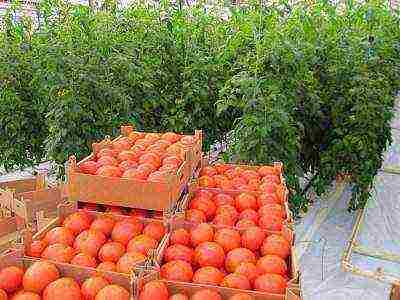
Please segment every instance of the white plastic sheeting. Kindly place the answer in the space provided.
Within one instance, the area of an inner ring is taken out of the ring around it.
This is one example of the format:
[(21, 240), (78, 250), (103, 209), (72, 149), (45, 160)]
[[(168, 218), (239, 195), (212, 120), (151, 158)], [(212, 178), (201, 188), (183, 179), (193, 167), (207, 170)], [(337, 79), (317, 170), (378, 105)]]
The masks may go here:
[(302, 296), (304, 300), (375, 300), (388, 299), (390, 294), (391, 289), (390, 285), (346, 272), (341, 269), (341, 261), (343, 253), (351, 234), (356, 217), (356, 213), (349, 213), (347, 210), (348, 200), (351, 194), (351, 187), (347, 185), (341, 184), (332, 188), (332, 192), (326, 197), (322, 199), (317, 199), (314, 205), (303, 219), (296, 226), (296, 248), (300, 264)]

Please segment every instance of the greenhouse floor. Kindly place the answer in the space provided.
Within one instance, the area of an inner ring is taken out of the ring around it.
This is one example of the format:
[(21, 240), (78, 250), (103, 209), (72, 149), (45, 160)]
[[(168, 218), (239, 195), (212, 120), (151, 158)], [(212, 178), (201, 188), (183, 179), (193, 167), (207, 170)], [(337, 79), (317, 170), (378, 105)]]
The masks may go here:
[(351, 235), (356, 218), (356, 213), (348, 213), (347, 208), (348, 200), (350, 196), (351, 188), (349, 185), (342, 183), (333, 188), (331, 194), (325, 198), (317, 200), (311, 209), (300, 221), (296, 226), (296, 249), (300, 264), (302, 296), (304, 300), (366, 300), (389, 299), (391, 289), (391, 285), (343, 271), (341, 267), (341, 262), (343, 254)]

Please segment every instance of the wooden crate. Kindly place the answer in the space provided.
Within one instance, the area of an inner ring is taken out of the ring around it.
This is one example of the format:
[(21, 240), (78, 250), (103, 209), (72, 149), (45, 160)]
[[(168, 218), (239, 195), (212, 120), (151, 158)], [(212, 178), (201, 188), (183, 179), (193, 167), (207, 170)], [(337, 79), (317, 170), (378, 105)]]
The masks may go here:
[[(203, 188), (198, 186), (197, 182), (193, 182), (189, 184), (188, 191), (189, 195), (187, 199), (188, 201), (182, 203), (180, 208), (178, 208), (181, 216), (187, 210), (190, 202), (197, 190), (204, 190), (212, 192), (214, 194), (227, 194), (234, 197), (244, 192), (245, 191), (231, 190), (225, 190), (213, 188)], [(283, 205), (285, 211), (286, 217), (284, 224), (291, 228), (293, 228), (294, 219), (291, 210), (289, 209), (288, 198), (288, 193), (286, 187), (285, 190)], [(263, 194), (262, 192), (254, 191), (247, 191), (244, 193), (249, 193), (257, 197)], [(274, 232), (269, 232), (272, 233)]]
[(135, 299), (139, 298), (141, 287), (146, 283), (155, 280), (160, 280), (166, 284), (171, 295), (177, 293), (183, 293), (192, 296), (197, 291), (204, 289), (214, 290), (220, 294), (223, 300), (229, 300), (233, 295), (241, 293), (251, 295), (256, 300), (301, 300), (302, 298), (298, 284), (292, 280), (289, 284), (284, 295), (270, 294), (261, 292), (228, 288), (224, 287), (200, 284), (182, 282), (170, 281), (162, 279), (158, 271), (142, 272), (135, 278), (134, 283)]
[[(283, 163), (279, 162), (275, 162), (274, 164), (270, 166), (280, 177), (280, 188), (277, 192), (279, 197), (283, 198), (283, 204), (287, 217), (286, 223), (289, 227), (293, 229), (294, 218), (292, 213), (289, 207), (289, 190), (287, 187), (285, 179), (283, 175)], [(232, 190), (228, 190), (217, 188), (205, 188), (214, 193), (221, 193), (236, 194), (245, 191)], [(229, 166), (242, 168), (246, 170), (257, 170), (262, 165), (255, 165), (233, 164), (226, 164)], [(202, 166), (199, 171), (197, 175), (198, 176), (202, 168), (206, 166), (213, 165), (206, 156), (202, 160)], [(193, 179), (189, 185), (189, 190), (192, 189), (200, 188), (197, 183), (196, 179)], [(251, 193), (255, 195), (260, 194), (262, 192), (246, 191)]]
[[(222, 296), (222, 300), (229, 300), (233, 295), (241, 293), (247, 294), (252, 296), (254, 300), (301, 300), (301, 297), (298, 292), (298, 288), (294, 288), (288, 287), (284, 295), (269, 294), (253, 291), (235, 289), (217, 286), (206, 285), (189, 283), (177, 282), (161, 280), (166, 284), (171, 294), (179, 293), (183, 293), (191, 296), (197, 291), (204, 289), (208, 289), (213, 290), (217, 292)], [(159, 279), (158, 273), (153, 274), (155, 275), (147, 278), (154, 281)]]
[(390, 300), (400, 300), (400, 285), (392, 285), (391, 293), (390, 296)]
[[(102, 271), (61, 263), (51, 262), (56, 266), (60, 273), (61, 277), (69, 277), (74, 279), (80, 284), (82, 284), (84, 280), (93, 276), (101, 276), (105, 278), (112, 284), (116, 284), (121, 286), (128, 290), (131, 294), (131, 298), (133, 299), (133, 284), (130, 278), (118, 273), (112, 272)], [(17, 266), (26, 269), (34, 263), (40, 259), (25, 257), (23, 255), (23, 249), (15, 249), (13, 250), (8, 250), (0, 255), (0, 269), (10, 266)]]
[[(201, 159), (202, 135), (201, 131), (196, 131), (197, 142), (193, 148), (185, 152), (185, 157), (184, 161), (176, 173), (170, 176), (167, 183), (159, 183), (130, 179), (105, 177), (80, 173), (78, 170), (80, 164), (93, 159), (100, 150), (110, 146), (111, 140), (107, 139), (99, 143), (93, 145), (94, 152), (88, 157), (78, 163), (73, 155), (70, 159), (68, 166), (68, 172), (69, 196), (72, 201), (76, 201), (109, 205), (160, 211), (170, 210), (181, 197), (184, 193), (189, 180), (193, 173), (193, 169), (197, 168), (200, 163)], [(133, 130), (133, 126), (124, 126), (120, 128), (122, 135), (114, 140), (115, 141), (130, 134)]]
[[(197, 290), (205, 287), (218, 290), (224, 297), (224, 299), (228, 299), (232, 295), (241, 292), (248, 293), (259, 300), (279, 300), (300, 299), (299, 272), (298, 262), (294, 250), (294, 243), (295, 235), (292, 229), (285, 226), (281, 233), (290, 243), (292, 247), (291, 255), (288, 260), (288, 266), (290, 269), (291, 280), (289, 281), (286, 295), (274, 295), (253, 291), (242, 291), (235, 289), (218, 287), (193, 283), (188, 283), (165, 281), (173, 286), (177, 286), (184, 290), (188, 289), (191, 290)], [(159, 276), (164, 254), (170, 243), (169, 239), (173, 230), (180, 228), (185, 228), (189, 230), (195, 225), (181, 220), (177, 220), (170, 223), (170, 227), (169, 232), (163, 241), (156, 253), (151, 258), (155, 260), (147, 264), (154, 270), (149, 269), (143, 276)], [(213, 226), (216, 229), (223, 227), (218, 226)], [(244, 230), (235, 229), (240, 232)], [(286, 298), (290, 296), (295, 298)]]
[(40, 215), (41, 219), (55, 217), (57, 212), (57, 208), (65, 199), (62, 185), (46, 187), (45, 176), (41, 175), (33, 179), (14, 181), (10, 184), (6, 183), (3, 184), (4, 189), (0, 189), (0, 202), (4, 208), (10, 211), (12, 217), (14, 217), (17, 223), (17, 227), (22, 228), (26, 225), (30, 226), (35, 230), (37, 230), (38, 215)]
[(55, 218), (57, 214), (57, 210), (58, 206), (67, 200), (63, 195), (61, 187), (57, 186), (57, 187), (48, 188), (48, 189), (26, 192), (16, 195), (13, 201), (13, 206), (12, 210), (15, 215), (23, 219), (25, 223), (37, 230), (38, 226), (39, 215), (42, 220), (48, 218)]
[[(73, 203), (69, 203), (63, 204), (58, 207), (58, 213), (57, 218), (53, 219), (36, 233), (32, 232), (29, 228), (23, 232), (23, 243), (24, 253), (28, 253), (29, 246), (31, 245), (32, 241), (41, 240), (45, 237), (46, 233), (55, 227), (61, 226), (66, 217), (73, 213), (78, 211), (77, 202)], [(163, 249), (165, 243), (164, 240), (168, 237), (167, 233), (159, 243), (159, 245), (157, 249), (147, 257), (145, 261), (138, 263), (137, 268), (146, 267), (152, 265), (152, 261), (156, 258), (152, 257), (156, 255)], [(129, 216), (111, 214), (103, 213), (92, 211), (86, 211), (90, 216), (95, 217), (106, 215), (112, 216), (113, 219), (117, 221), (126, 220), (130, 218)], [(150, 219), (144, 218), (139, 218), (140, 222), (141, 222), (145, 225), (151, 223), (157, 223), (162, 224), (168, 229), (167, 220)], [(88, 268), (92, 270), (97, 270), (92, 268)], [(130, 277), (124, 274), (121, 275)], [(71, 265), (70, 263), (65, 265)]]
[(0, 203), (1, 207), (5, 208), (12, 211), (13, 207), (13, 199), (19, 194), (32, 191), (45, 189), (46, 185), (45, 176), (44, 174), (40, 174), (33, 178), (23, 179), (11, 181), (0, 182)]
[(20, 231), (24, 226), (24, 220), (15, 214), (13, 209), (15, 197), (22, 194), (37, 190), (44, 189), (46, 185), (45, 176), (42, 174), (32, 178), (1, 182), (0, 183), (0, 252), (12, 247), (20, 238)]
[(18, 240), (20, 235), (17, 226), (17, 224), (15, 216), (6, 216), (4, 214), (0, 220), (0, 252), (2, 252), (13, 246)]

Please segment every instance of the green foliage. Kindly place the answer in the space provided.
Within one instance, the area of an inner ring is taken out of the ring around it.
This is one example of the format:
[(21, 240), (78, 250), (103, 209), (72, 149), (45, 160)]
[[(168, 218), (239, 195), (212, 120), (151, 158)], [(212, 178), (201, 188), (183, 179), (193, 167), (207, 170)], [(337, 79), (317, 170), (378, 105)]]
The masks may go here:
[[(358, 4), (348, 1), (346, 7), (340, 10), (322, 0), (311, 7), (301, 3), (290, 6), (281, 3), (262, 8), (257, 4), (229, 8), (230, 19), (220, 18), (220, 7), (206, 13), (202, 4), (191, 7), (172, 7), (167, 2), (158, 7), (139, 4), (121, 11), (116, 8), (115, 1), (109, 1), (96, 11), (62, 1), (46, 0), (39, 4), (40, 26), (35, 30), (27, 17), (15, 23), (8, 14), (0, 36), (0, 163), (9, 168), (32, 164), (44, 159), (51, 159), (62, 165), (71, 153), (81, 158), (89, 153), (91, 143), (109, 134), (114, 135), (121, 123), (134, 123), (137, 127), (150, 131), (170, 130), (191, 133), (196, 129), (205, 129), (206, 147), (229, 132), (233, 133), (232, 145), (225, 157), (253, 163), (269, 163), (279, 160), (285, 163), (285, 174), (292, 193), (291, 198), (294, 209), (305, 209), (307, 205), (306, 192), (309, 187), (322, 194), (338, 174), (349, 174), (354, 186), (354, 196), (349, 207), (354, 208), (364, 203), (374, 176), (381, 164), (382, 154), (390, 140), (389, 122), (392, 115), (395, 94), (400, 84), (400, 26), (398, 13), (392, 12), (379, 1)], [(306, 174), (312, 176), (311, 183), (304, 189), (298, 181)]]
[[(308, 189), (313, 188), (319, 195), (325, 191), (338, 174), (349, 174), (354, 192), (349, 206), (352, 210), (363, 205), (368, 197), (373, 179), (382, 162), (382, 154), (391, 139), (390, 126), (395, 95), (399, 87), (400, 50), (398, 40), (400, 36), (399, 17), (381, 3), (356, 4), (348, 3), (348, 7), (340, 11), (335, 7), (321, 1), (312, 7), (296, 6), (291, 8), (290, 13), (278, 7), (270, 7), (266, 9), (251, 9), (247, 14), (251, 16), (240, 24), (242, 31), (251, 28), (248, 34), (253, 36), (253, 43), (239, 63), (241, 72), (226, 83), (219, 106), (221, 110), (233, 106), (241, 109), (243, 116), (236, 124), (235, 131), (238, 137), (231, 151), (242, 159), (269, 163), (279, 158), (285, 163), (289, 184), (296, 191), (291, 199), (295, 208), (304, 208), (307, 203), (305, 196)], [(301, 190), (298, 178), (310, 174), (312, 179), (305, 189)], [(269, 29), (260, 32), (260, 27)]]

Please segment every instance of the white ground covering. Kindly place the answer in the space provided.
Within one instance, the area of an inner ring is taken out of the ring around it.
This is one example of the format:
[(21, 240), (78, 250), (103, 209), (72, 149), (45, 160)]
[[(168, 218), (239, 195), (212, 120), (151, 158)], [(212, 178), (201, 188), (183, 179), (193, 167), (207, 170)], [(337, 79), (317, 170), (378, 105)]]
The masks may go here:
[[(319, 199), (306, 215), (296, 227), (296, 248), (298, 253), (300, 264), (302, 293), (304, 300), (379, 300), (389, 298), (391, 286), (380, 282), (346, 272), (341, 269), (341, 261), (343, 253), (351, 234), (356, 217), (356, 213), (348, 213), (347, 208), (348, 198), (350, 197), (351, 187), (347, 185), (342, 184), (332, 189), (331, 194), (325, 199)], [(363, 263), (369, 264), (369, 260)]]

